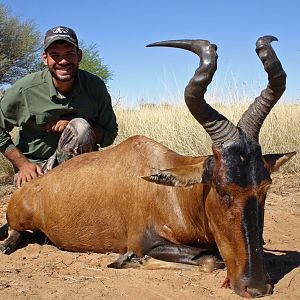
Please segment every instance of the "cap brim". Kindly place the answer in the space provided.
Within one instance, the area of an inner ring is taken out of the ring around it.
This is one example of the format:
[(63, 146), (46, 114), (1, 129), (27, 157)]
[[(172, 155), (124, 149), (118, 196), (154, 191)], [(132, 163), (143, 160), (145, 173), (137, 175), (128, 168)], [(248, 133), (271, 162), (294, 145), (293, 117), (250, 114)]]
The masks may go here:
[(44, 43), (44, 50), (45, 50), (53, 43), (57, 41), (64, 41), (72, 44), (78, 48), (78, 46), (76, 42), (71, 40), (70, 37), (61, 35), (57, 35), (52, 37), (51, 37), (47, 40), (48, 41)]

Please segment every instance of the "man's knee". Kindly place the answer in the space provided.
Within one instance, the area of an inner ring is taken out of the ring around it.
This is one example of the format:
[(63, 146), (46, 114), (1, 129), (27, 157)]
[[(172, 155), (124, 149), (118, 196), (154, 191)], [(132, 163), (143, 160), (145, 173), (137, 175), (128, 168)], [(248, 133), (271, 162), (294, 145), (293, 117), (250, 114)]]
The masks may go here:
[(71, 120), (64, 130), (60, 138), (57, 148), (55, 152), (55, 158), (58, 164), (60, 164), (65, 161), (75, 156), (80, 154), (89, 152), (97, 150), (96, 141), (96, 137), (92, 127), (85, 119), (80, 118), (76, 118)]
[(69, 123), (66, 128), (67, 129), (71, 130), (73, 136), (78, 140), (79, 144), (84, 144), (89, 143), (87, 144), (92, 144), (96, 143), (96, 139), (95, 134), (92, 127), (85, 119), (81, 118), (73, 118)]

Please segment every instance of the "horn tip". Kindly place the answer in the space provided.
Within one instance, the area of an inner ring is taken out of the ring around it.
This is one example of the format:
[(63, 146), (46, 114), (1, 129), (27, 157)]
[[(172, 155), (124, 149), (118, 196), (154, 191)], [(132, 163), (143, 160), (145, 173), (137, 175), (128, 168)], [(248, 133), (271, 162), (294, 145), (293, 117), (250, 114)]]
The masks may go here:
[(265, 35), (267, 36), (263, 36), (257, 39), (256, 46), (258, 48), (264, 46), (269, 45), (274, 41), (278, 41), (278, 38), (274, 36), (270, 35)]
[(155, 43), (150, 43), (152, 44), (148, 44), (144, 47), (151, 47), (155, 46)]

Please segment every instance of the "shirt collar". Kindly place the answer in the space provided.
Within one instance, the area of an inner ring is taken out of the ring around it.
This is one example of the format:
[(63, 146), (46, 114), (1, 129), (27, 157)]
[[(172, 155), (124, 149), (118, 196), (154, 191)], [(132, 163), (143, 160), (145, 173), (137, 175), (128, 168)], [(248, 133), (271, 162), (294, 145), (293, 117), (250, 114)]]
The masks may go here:
[[(65, 99), (66, 97), (57, 91), (54, 85), (52, 78), (52, 76), (49, 70), (48, 69), (45, 78), (45, 80), (47, 83), (49, 87), (49, 94), (51, 99), (54, 97), (56, 97), (60, 99)], [(77, 96), (80, 93), (81, 89), (81, 84), (79, 74), (79, 69), (75, 80), (75, 85), (71, 93), (71, 97)]]

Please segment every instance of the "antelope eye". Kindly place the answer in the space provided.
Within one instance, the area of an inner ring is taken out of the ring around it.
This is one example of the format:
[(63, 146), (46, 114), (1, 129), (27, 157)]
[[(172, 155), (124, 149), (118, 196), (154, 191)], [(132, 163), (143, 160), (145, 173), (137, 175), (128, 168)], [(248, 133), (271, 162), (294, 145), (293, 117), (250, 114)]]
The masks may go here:
[(223, 202), (227, 205), (228, 205), (232, 202), (233, 198), (232, 199), (231, 195), (227, 194), (223, 194), (222, 196), (221, 194), (221, 198), (222, 202)]

